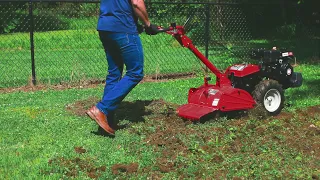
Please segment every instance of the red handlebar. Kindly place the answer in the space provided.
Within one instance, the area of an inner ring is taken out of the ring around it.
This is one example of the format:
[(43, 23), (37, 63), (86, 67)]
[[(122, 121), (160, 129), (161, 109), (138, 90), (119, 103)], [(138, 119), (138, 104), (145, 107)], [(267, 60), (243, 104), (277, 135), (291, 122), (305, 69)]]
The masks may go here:
[[(217, 77), (219, 79), (223, 76), (223, 73), (218, 70), (200, 51), (193, 45), (192, 41), (189, 37), (185, 35), (185, 31), (183, 26), (176, 26), (175, 23), (172, 23), (170, 27), (162, 29), (159, 29), (159, 32), (166, 32), (167, 34), (171, 34), (181, 45), (181, 46), (185, 47), (189, 49), (206, 65)], [(227, 81), (225, 77), (224, 79), (226, 81)], [(218, 79), (218, 82), (216, 83), (220, 83)]]
[(176, 26), (176, 24), (175, 23), (171, 23), (171, 26), (166, 28), (158, 27), (159, 28), (158, 33), (163, 32), (165, 32), (172, 35), (184, 35), (185, 33), (184, 27), (182, 26)]
[(158, 27), (159, 31), (158, 29), (159, 34), (161, 32), (166, 32), (174, 29), (173, 28), (173, 27), (164, 28), (160, 27)]

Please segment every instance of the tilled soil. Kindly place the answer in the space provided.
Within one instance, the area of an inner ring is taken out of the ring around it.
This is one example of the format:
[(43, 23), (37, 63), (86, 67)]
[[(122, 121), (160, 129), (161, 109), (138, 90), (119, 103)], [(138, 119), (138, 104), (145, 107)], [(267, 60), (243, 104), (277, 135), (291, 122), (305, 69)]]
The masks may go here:
[[(203, 144), (207, 144), (212, 140), (211, 131), (217, 134), (215, 141), (220, 142), (222, 137), (233, 130), (220, 127), (211, 127), (200, 131), (189, 125), (194, 123), (182, 119), (176, 115), (175, 110), (179, 105), (166, 102), (161, 100), (148, 101), (123, 102), (115, 113), (115, 119), (127, 119), (133, 122), (144, 122), (147, 116), (149, 128), (142, 129), (138, 129), (127, 127), (128, 131), (132, 133), (145, 136), (144, 142), (153, 147), (154, 151), (162, 155), (157, 158), (151, 178), (156, 179), (161, 178), (163, 174), (174, 171), (182, 176), (179, 177), (184, 178), (183, 169), (188, 166), (185, 162), (178, 160), (177, 156), (188, 158), (191, 154), (196, 155), (205, 152), (211, 155), (210, 162), (218, 164), (222, 163), (226, 160), (216, 152), (221, 151), (228, 153), (241, 153), (241, 149), (247, 144), (251, 143), (249, 139), (237, 137), (227, 145), (219, 147), (215, 147), (207, 145), (202, 145), (196, 148), (192, 148), (189, 141), (185, 141), (183, 137), (192, 137)], [(235, 119), (230, 120), (229, 125), (245, 131), (252, 131), (255, 136), (264, 136), (264, 142), (282, 142), (286, 147), (295, 149), (300, 152), (315, 157), (315, 161), (320, 161), (320, 123), (311, 123), (309, 119), (315, 119), (320, 116), (320, 105), (301, 110), (297, 110), (295, 114), (284, 112), (275, 117), (266, 117), (260, 120), (262, 124), (277, 119), (281, 122), (281, 126), (258, 126), (247, 122), (251, 117), (245, 113)], [(58, 158), (49, 161), (49, 164), (57, 163), (64, 167), (69, 167), (71, 171), (63, 173), (68, 176), (76, 177), (76, 167), (82, 171), (87, 173), (88, 177), (95, 178), (99, 177), (106, 169), (106, 167), (95, 167), (89, 162), (85, 162), (81, 159), (70, 159)], [(151, 168), (140, 168), (138, 163), (134, 162), (130, 164), (114, 164), (110, 170), (115, 176), (124, 173), (141, 173), (151, 171)], [(86, 100), (80, 101), (67, 105), (66, 109), (72, 113), (79, 116), (84, 116), (87, 109), (98, 101), (98, 98), (91, 97)], [(81, 154), (87, 151), (81, 147), (75, 147), (75, 152)], [(223, 170), (216, 172), (217, 176), (224, 177), (227, 172)], [(202, 171), (195, 172), (195, 177), (201, 177)], [(205, 160), (200, 158), (196, 160), (201, 162)], [(269, 132), (276, 131), (276, 135)], [(253, 153), (259, 153), (258, 151)]]

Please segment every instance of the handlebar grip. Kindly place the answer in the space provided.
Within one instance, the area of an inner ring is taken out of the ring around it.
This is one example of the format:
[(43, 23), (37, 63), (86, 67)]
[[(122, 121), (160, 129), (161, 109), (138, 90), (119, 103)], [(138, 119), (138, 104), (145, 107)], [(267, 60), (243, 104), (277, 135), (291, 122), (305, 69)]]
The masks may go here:
[(168, 28), (159, 29), (158, 32), (166, 32), (172, 29), (172, 27), (168, 27)]

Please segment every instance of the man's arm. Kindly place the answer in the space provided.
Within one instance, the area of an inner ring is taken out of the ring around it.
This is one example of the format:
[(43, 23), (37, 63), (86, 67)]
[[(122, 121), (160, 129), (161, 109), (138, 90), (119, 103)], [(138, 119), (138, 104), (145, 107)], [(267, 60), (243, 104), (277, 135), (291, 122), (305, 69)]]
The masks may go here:
[(147, 28), (148, 27), (150, 26), (150, 22), (148, 16), (148, 15), (144, 1), (145, 0), (131, 0), (134, 12), (138, 17), (144, 24)]

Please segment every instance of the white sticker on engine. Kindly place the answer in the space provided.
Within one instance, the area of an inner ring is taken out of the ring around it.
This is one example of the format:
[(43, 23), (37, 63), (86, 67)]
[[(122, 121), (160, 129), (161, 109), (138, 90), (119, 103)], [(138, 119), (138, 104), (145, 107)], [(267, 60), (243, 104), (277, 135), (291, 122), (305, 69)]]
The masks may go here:
[(231, 67), (230, 70), (236, 70), (241, 71), (247, 66), (245, 65), (235, 65)]
[(212, 103), (212, 106), (217, 106), (219, 102), (220, 99), (214, 99)]
[(284, 57), (289, 56), (289, 53), (287, 51), (286, 53), (282, 53), (283, 58)]

